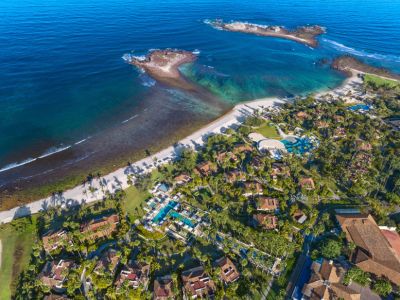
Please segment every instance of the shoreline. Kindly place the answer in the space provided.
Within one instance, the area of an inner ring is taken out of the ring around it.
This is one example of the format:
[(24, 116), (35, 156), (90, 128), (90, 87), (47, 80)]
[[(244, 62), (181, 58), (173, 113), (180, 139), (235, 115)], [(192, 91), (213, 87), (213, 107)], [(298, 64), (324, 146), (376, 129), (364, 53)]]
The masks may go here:
[[(160, 165), (170, 162), (183, 147), (190, 147), (194, 148), (203, 144), (203, 138), (213, 133), (220, 133), (222, 129), (242, 123), (246, 117), (251, 114), (257, 109), (276, 106), (285, 102), (284, 100), (276, 98), (262, 98), (237, 104), (237, 105), (220, 117), (184, 138), (178, 142), (150, 156), (137, 161), (130, 166), (120, 168), (104, 176), (95, 179), (89, 184), (84, 185), (79, 185), (67, 190), (61, 194), (55, 194), (51, 196), (34, 201), (25, 205), (15, 207), (11, 209), (0, 212), (0, 224), (11, 222), (14, 219), (34, 214), (53, 206), (69, 207), (89, 203), (103, 199), (107, 192), (111, 193), (118, 189), (125, 189), (129, 187), (127, 183), (128, 175), (133, 175), (133, 171), (142, 169), (145, 174), (152, 171), (158, 166), (154, 166), (154, 158), (160, 161)], [(89, 189), (97, 189), (90, 193)]]
[[(209, 135), (215, 133), (220, 133), (222, 129), (242, 123), (244, 119), (256, 109), (268, 107), (275, 107), (285, 102), (285, 100), (275, 97), (252, 100), (238, 104), (218, 118), (178, 141), (178, 142), (165, 148), (150, 156), (141, 159), (131, 164), (131, 166), (120, 168), (114, 171), (92, 181), (84, 186), (81, 184), (67, 190), (61, 194), (58, 194), (37, 200), (30, 203), (0, 212), (0, 224), (11, 222), (14, 218), (18, 218), (36, 213), (51, 206), (61, 206), (66, 207), (88, 203), (100, 200), (106, 195), (105, 191), (112, 192), (118, 189), (125, 189), (130, 186), (127, 184), (128, 174), (132, 176), (134, 171), (141, 170), (146, 173), (150, 172), (158, 166), (169, 162), (185, 147), (190, 147), (195, 148), (203, 144), (203, 139)], [(354, 90), (354, 85), (359, 85), (363, 82), (357, 75), (363, 72), (351, 69), (351, 76), (346, 78), (341, 85), (332, 89), (328, 88), (313, 94), (315, 98), (321, 98), (327, 96), (343, 95), (347, 92)], [(154, 166), (155, 158), (159, 162)], [(90, 193), (89, 189), (97, 189)], [(350, 75), (350, 71), (346, 74)]]

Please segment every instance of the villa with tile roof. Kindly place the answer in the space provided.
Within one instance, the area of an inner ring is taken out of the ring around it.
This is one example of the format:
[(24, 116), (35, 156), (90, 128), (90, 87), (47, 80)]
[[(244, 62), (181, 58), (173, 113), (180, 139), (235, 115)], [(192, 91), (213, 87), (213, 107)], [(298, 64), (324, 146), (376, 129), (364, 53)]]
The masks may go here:
[(70, 260), (61, 260), (57, 261), (47, 261), (41, 272), (38, 276), (38, 278), (43, 284), (56, 291), (60, 292), (64, 290), (64, 286), (63, 285), (65, 281), (67, 275), (70, 269), (76, 266), (74, 262)]
[(279, 202), (277, 199), (268, 197), (261, 196), (256, 199), (256, 204), (257, 210), (262, 211), (275, 211), (279, 206)]
[(81, 226), (81, 232), (85, 240), (93, 240), (98, 239), (104, 237), (109, 237), (116, 229), (119, 222), (119, 218), (117, 214), (111, 214), (113, 215), (106, 216), (96, 219), (90, 221), (86, 223)]
[(97, 262), (93, 271), (97, 274), (109, 273), (114, 274), (116, 270), (118, 264), (120, 260), (120, 258), (116, 250), (111, 248), (104, 252), (103, 254)]
[(227, 257), (221, 257), (221, 258), (215, 261), (215, 266), (219, 267), (220, 269), (220, 277), (222, 281), (226, 284), (229, 284), (236, 281), (240, 278), (240, 274), (237, 269), (236, 267), (231, 260)]
[(42, 237), (43, 246), (46, 252), (49, 252), (55, 250), (59, 247), (65, 242), (67, 241), (68, 237), (66, 231), (62, 230), (54, 231), (50, 231), (44, 234)]
[(322, 262), (314, 261), (311, 266), (311, 276), (308, 282), (303, 287), (302, 291), (304, 300), (334, 300), (338, 299), (349, 300), (361, 300), (361, 294), (349, 287), (342, 284), (342, 279), (345, 273), (344, 269), (330, 261), (324, 259)]
[(278, 219), (277, 217), (273, 215), (263, 214), (255, 214), (254, 213), (252, 223), (253, 221), (254, 226), (260, 226), (268, 230), (275, 229), (278, 225)]
[(174, 299), (173, 284), (173, 279), (168, 275), (161, 277), (157, 277), (154, 282), (154, 286), (153, 299), (156, 300), (165, 300)]
[(208, 176), (212, 174), (212, 173), (216, 171), (216, 167), (214, 166), (212, 162), (208, 161), (206, 161), (197, 165), (195, 169), (195, 173), (197, 170), (197, 173), (201, 174), (203, 176)]
[(200, 266), (182, 272), (182, 278), (186, 299), (191, 299), (212, 297), (216, 289), (215, 283), (214, 282), (205, 271), (204, 267)]
[(374, 274), (377, 276), (387, 277), (391, 281), (397, 285), (400, 285), (400, 258), (396, 251), (380, 229), (371, 215), (363, 214), (337, 214), (336, 216), (337, 220), (346, 236), (347, 241), (355, 244), (356, 248), (353, 250), (350, 258), (351, 262), (363, 270)]
[(126, 265), (124, 265), (117, 277), (115, 284), (118, 289), (124, 282), (128, 282), (128, 285), (133, 288), (137, 288), (140, 286), (147, 288), (148, 282), (149, 281), (150, 265), (148, 264), (143, 264), (134, 262), (130, 262)]

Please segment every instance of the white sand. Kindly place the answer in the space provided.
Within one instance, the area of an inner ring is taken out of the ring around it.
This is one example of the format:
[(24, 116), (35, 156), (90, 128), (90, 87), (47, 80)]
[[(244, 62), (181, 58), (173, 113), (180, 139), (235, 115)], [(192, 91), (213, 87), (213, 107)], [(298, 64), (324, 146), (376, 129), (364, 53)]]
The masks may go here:
[[(75, 188), (66, 191), (61, 195), (44, 198), (21, 207), (17, 207), (7, 211), (0, 212), (0, 224), (10, 222), (16, 217), (26, 216), (47, 209), (48, 207), (60, 205), (63, 207), (68, 207), (74, 205), (91, 202), (103, 199), (106, 191), (113, 192), (120, 188), (125, 189), (130, 186), (127, 183), (128, 175), (139, 168), (145, 172), (149, 172), (156, 168), (153, 164), (155, 159), (163, 161), (159, 164), (163, 164), (176, 157), (176, 153), (180, 151), (183, 147), (193, 147), (203, 144), (203, 138), (213, 133), (220, 133), (222, 129), (238, 124), (244, 121), (245, 117), (251, 115), (256, 109), (271, 107), (285, 102), (276, 98), (265, 98), (237, 105), (228, 113), (182, 140), (178, 144), (179, 146), (175, 148), (171, 146), (151, 156), (136, 162), (130, 167), (121, 168), (113, 172), (98, 179), (94, 179), (90, 184), (76, 186)], [(88, 189), (97, 189), (92, 193)], [(145, 167), (151, 165), (151, 167)], [(99, 183), (103, 183), (103, 186)]]

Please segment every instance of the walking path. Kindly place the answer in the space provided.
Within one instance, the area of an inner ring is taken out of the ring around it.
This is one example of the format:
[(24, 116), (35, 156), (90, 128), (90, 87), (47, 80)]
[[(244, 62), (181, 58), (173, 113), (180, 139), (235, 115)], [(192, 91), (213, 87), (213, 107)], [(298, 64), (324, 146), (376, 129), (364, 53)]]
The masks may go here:
[(93, 179), (91, 183), (77, 186), (60, 194), (56, 194), (23, 206), (0, 212), (0, 224), (11, 222), (13, 219), (30, 215), (47, 209), (54, 206), (69, 207), (84, 204), (103, 199), (106, 195), (107, 191), (112, 193), (119, 189), (125, 189), (129, 187), (127, 183), (128, 177), (137, 173), (147, 173), (152, 171), (159, 165), (167, 163), (174, 159), (184, 147), (190, 147), (195, 148), (202, 145), (206, 137), (211, 134), (218, 133), (236, 124), (240, 124), (250, 115), (256, 110), (274, 106), (285, 102), (276, 98), (265, 98), (237, 105), (228, 113), (182, 140), (174, 146), (169, 147), (151, 156), (138, 161), (130, 166), (119, 169), (98, 179)]

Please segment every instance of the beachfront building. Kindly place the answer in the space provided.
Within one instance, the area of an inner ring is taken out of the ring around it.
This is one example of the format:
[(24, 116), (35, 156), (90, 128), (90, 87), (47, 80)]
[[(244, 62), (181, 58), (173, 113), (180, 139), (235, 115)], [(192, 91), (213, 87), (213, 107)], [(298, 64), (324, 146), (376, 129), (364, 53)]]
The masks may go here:
[(232, 283), (236, 281), (240, 278), (240, 275), (236, 267), (231, 260), (227, 257), (221, 257), (221, 258), (215, 261), (215, 266), (219, 268), (220, 270), (220, 277), (222, 281), (226, 284), (228, 284)]
[(174, 286), (173, 279), (168, 275), (162, 277), (158, 277), (154, 280), (154, 284), (153, 299), (156, 300), (168, 300), (175, 299), (175, 295), (174, 290), (173, 292)]
[(49, 231), (42, 236), (42, 240), (44, 249), (48, 253), (55, 250), (60, 247), (65, 243), (67, 242), (68, 238), (67, 232), (66, 231), (61, 229), (62, 230), (53, 231)]
[(110, 274), (114, 274), (116, 271), (116, 269), (120, 260), (120, 256), (118, 252), (114, 249), (111, 248), (106, 251), (103, 254), (97, 262), (94, 269), (94, 273), (98, 275), (102, 275), (107, 273)]
[(345, 300), (361, 300), (361, 294), (349, 287), (344, 285), (341, 281), (344, 275), (345, 271), (342, 267), (333, 263), (334, 262), (323, 259), (320, 261), (314, 261), (311, 266), (311, 274), (310, 278), (306, 284), (304, 284), (302, 291), (304, 300), (321, 300), (319, 299), (330, 300), (342, 299)]
[(254, 214), (252, 220), (253, 226), (257, 227), (259, 226), (265, 229), (270, 230), (275, 229), (278, 225), (278, 219), (277, 217), (273, 215), (263, 214)]
[(65, 290), (64, 283), (68, 274), (70, 269), (76, 267), (75, 263), (71, 260), (61, 260), (55, 261), (47, 261), (38, 277), (38, 281), (39, 279), (42, 283), (42, 284), (58, 292), (62, 292)]
[(182, 280), (184, 287), (185, 299), (190, 299), (205, 298), (212, 297), (216, 289), (215, 283), (214, 282), (205, 271), (204, 267), (200, 266), (182, 272)]
[(254, 150), (252, 146), (247, 144), (236, 144), (234, 147), (232, 152), (235, 154), (246, 153), (252, 152)]
[(346, 236), (347, 241), (355, 244), (355, 248), (352, 252), (350, 258), (351, 262), (364, 271), (372, 273), (378, 276), (386, 277), (391, 281), (397, 285), (400, 285), (400, 257), (397, 253), (397, 250), (392, 245), (400, 241), (400, 237), (391, 238), (393, 242), (389, 242), (386, 237), (387, 233), (382, 232), (371, 215), (363, 214), (337, 214), (336, 218)]
[(223, 162), (229, 161), (233, 162), (237, 161), (238, 158), (237, 157), (233, 152), (221, 152), (217, 154), (216, 161), (220, 164), (225, 163)]
[(121, 270), (116, 279), (115, 284), (117, 291), (123, 284), (127, 284), (130, 287), (135, 289), (139, 287), (143, 287), (143, 289), (147, 289), (148, 284), (149, 280), (150, 266), (149, 264), (140, 263), (136, 262), (129, 262), (128, 264), (123, 266)]
[(256, 199), (256, 207), (258, 211), (275, 211), (279, 206), (279, 202), (276, 198), (272, 198), (263, 196), (261, 196)]
[(82, 225), (80, 230), (83, 236), (84, 240), (91, 240), (91, 241), (105, 237), (110, 237), (112, 233), (116, 231), (119, 222), (119, 218), (117, 214), (112, 214), (112, 215), (100, 217), (101, 218), (94, 219)]

